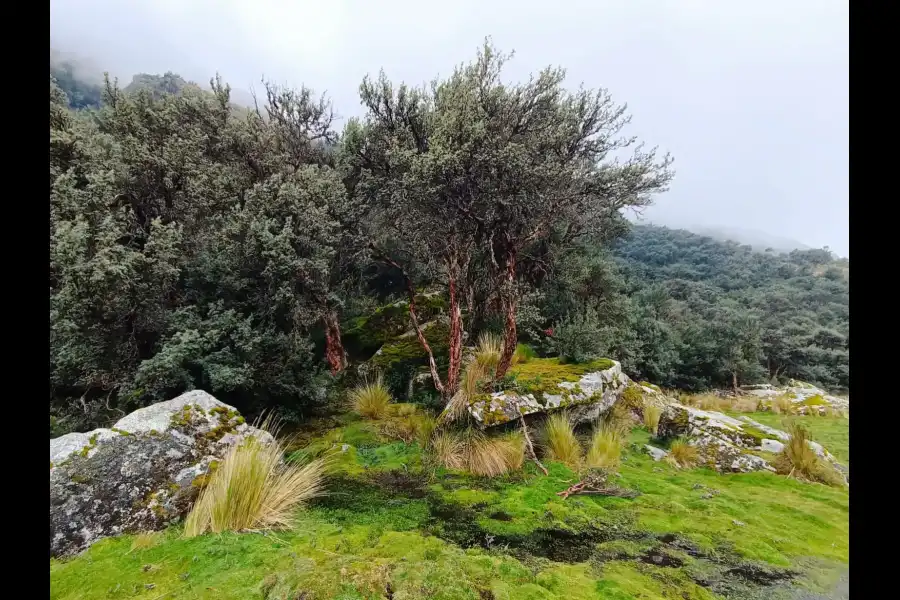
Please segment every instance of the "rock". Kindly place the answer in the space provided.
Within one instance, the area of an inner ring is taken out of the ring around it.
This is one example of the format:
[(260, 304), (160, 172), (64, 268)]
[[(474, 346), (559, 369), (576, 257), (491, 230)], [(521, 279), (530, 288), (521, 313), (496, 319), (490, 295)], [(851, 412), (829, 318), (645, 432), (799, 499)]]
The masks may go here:
[(123, 418), (111, 429), (100, 429), (81, 434), (75, 433), (50, 440), (50, 554), (57, 557), (79, 552), (101, 538), (113, 535), (160, 529), (185, 516), (211, 469), (220, 461), (231, 446), (253, 436), (265, 443), (273, 441), (269, 434), (247, 425), (235, 409), (200, 390), (186, 393), (172, 400), (140, 409)]
[(559, 393), (525, 393), (509, 390), (479, 396), (468, 407), (470, 414), (481, 427), (489, 427), (503, 424), (516, 419), (523, 415), (552, 412), (558, 409), (567, 409), (574, 423), (591, 421), (610, 408), (622, 395), (630, 380), (622, 371), (620, 363), (613, 361), (607, 361), (612, 365), (602, 370), (584, 373), (577, 382), (565, 381), (558, 384)]
[(762, 446), (761, 444), (762, 451), (768, 452), (776, 454), (780, 453), (784, 448), (784, 444), (780, 441), (766, 438), (762, 440)]
[(662, 449), (661, 449), (648, 444), (644, 446), (645, 451), (652, 457), (654, 461), (659, 461), (665, 458), (668, 454), (668, 452)]
[(828, 408), (840, 411), (849, 411), (849, 400), (828, 394), (827, 392), (811, 384), (791, 379), (785, 387), (777, 387), (767, 384), (744, 386), (740, 388), (741, 393), (769, 400), (779, 397), (785, 397), (790, 399), (799, 414), (806, 414), (811, 411), (816, 411), (823, 415)]
[(665, 407), (661, 416), (657, 430), (660, 438), (685, 437), (691, 445), (697, 447), (702, 461), (717, 470), (727, 472), (746, 472), (760, 470), (775, 471), (765, 459), (747, 451), (752, 450), (763, 450), (764, 440), (777, 437), (739, 420), (720, 413), (672, 403)]
[(732, 522), (734, 526), (743, 527), (747, 524), (739, 520), (733, 520)]

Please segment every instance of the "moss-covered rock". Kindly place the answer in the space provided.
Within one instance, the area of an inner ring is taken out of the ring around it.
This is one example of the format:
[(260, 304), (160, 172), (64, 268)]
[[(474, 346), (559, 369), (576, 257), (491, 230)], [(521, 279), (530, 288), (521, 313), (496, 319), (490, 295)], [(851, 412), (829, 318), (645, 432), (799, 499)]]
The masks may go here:
[[(370, 358), (377, 350), (412, 328), (408, 307), (408, 301), (400, 301), (379, 308), (370, 314), (352, 319), (343, 327), (342, 340), (346, 349), (352, 358), (363, 360)], [(447, 312), (447, 301), (440, 293), (427, 293), (416, 296), (417, 314), (421, 324), (430, 321)]]
[(484, 427), (500, 425), (529, 414), (566, 409), (575, 422), (592, 420), (610, 408), (621, 396), (630, 381), (617, 362), (607, 359), (603, 359), (581, 364), (565, 364), (554, 358), (544, 359), (533, 359), (510, 370), (511, 388), (495, 393), (475, 395), (470, 401), (469, 412), (478, 424)]
[[(408, 331), (389, 340), (367, 361), (360, 366), (360, 372), (364, 374), (380, 373), (395, 396), (399, 397), (406, 396), (411, 382), (418, 376), (428, 373), (428, 356), (414, 331)], [(444, 318), (422, 324), (423, 334), (428, 342), (440, 371), (444, 373), (448, 360), (449, 324)]]

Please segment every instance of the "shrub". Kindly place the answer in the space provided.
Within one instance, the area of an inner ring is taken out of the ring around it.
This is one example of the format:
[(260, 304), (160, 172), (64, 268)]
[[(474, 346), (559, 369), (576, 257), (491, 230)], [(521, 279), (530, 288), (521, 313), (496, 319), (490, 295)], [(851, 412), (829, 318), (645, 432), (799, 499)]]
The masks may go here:
[(685, 440), (677, 439), (672, 442), (669, 452), (666, 458), (669, 463), (679, 468), (690, 468), (696, 465), (699, 459), (699, 454), (697, 448), (688, 444)]
[(553, 327), (553, 341), (562, 362), (577, 363), (587, 362), (600, 356), (602, 343), (602, 337), (599, 318), (595, 310), (586, 310), (586, 312), (569, 315)]
[(810, 446), (811, 437), (808, 430), (800, 423), (794, 421), (787, 424), (787, 428), (790, 436), (783, 449), (773, 463), (773, 465), (778, 473), (803, 480), (820, 482), (825, 484), (838, 486), (844, 483), (843, 477), (830, 465), (820, 458)]
[(661, 407), (654, 405), (649, 405), (644, 408), (643, 415), (643, 422), (645, 426), (652, 435), (656, 436), (658, 426), (662, 411)]
[(616, 469), (619, 463), (624, 437), (621, 429), (602, 425), (594, 430), (585, 460), (586, 467), (594, 468)]
[(572, 424), (567, 414), (563, 412), (557, 412), (549, 416), (545, 422), (542, 434), (543, 445), (546, 453), (550, 459), (559, 461), (571, 466), (577, 466), (580, 462), (582, 454), (582, 449), (575, 435)]
[(356, 387), (350, 393), (350, 397), (355, 411), (365, 418), (374, 419), (378, 419), (382, 418), (387, 414), (389, 406), (391, 402), (391, 395), (384, 383), (380, 374), (373, 383), (367, 382)]
[(297, 508), (323, 491), (324, 459), (316, 459), (301, 467), (283, 462), (284, 446), (280, 443), (262, 443), (251, 437), (241, 444), (233, 446), (200, 494), (185, 523), (184, 536), (193, 537), (209, 531), (215, 533), (253, 529), (269, 529), (291, 525)]

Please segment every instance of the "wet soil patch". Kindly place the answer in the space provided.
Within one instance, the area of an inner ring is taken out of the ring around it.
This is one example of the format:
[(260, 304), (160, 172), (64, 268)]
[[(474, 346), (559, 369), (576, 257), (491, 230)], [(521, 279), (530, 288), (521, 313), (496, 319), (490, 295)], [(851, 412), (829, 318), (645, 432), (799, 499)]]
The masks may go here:
[(421, 474), (416, 474), (398, 470), (374, 473), (370, 475), (368, 479), (385, 493), (392, 495), (416, 499), (424, 498), (427, 494), (427, 478)]
[(506, 522), (512, 521), (513, 517), (507, 513), (501, 511), (497, 511), (490, 514), (488, 518), (495, 520)]
[(654, 548), (641, 555), (640, 560), (645, 563), (665, 567), (681, 567), (684, 565), (684, 561), (678, 557), (660, 548)]
[(725, 571), (726, 576), (738, 577), (750, 583), (761, 586), (769, 586), (774, 584), (792, 579), (799, 575), (797, 571), (786, 569), (781, 569), (753, 563), (743, 563)]

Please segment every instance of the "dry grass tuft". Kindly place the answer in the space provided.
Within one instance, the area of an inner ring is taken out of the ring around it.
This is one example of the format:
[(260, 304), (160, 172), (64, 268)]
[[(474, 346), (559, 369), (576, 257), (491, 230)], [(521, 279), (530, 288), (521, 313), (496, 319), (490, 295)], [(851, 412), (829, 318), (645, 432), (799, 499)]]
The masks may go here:
[(673, 441), (669, 449), (669, 453), (666, 458), (667, 462), (678, 468), (690, 468), (696, 465), (699, 461), (699, 454), (697, 448), (688, 444), (685, 440), (678, 439)]
[(489, 437), (473, 428), (461, 431), (442, 431), (434, 435), (431, 442), (431, 452), (437, 462), (447, 468), (466, 471), (475, 475), (492, 477), (520, 468), (524, 462), (525, 441), (521, 433), (517, 432), (498, 437)]
[(380, 431), (384, 436), (397, 439), (409, 444), (417, 441), (422, 448), (428, 447), (433, 433), (436, 427), (436, 420), (428, 415), (418, 412), (412, 412), (399, 417), (383, 421)]
[(781, 395), (772, 400), (771, 409), (775, 414), (783, 414), (790, 415), (795, 413), (796, 411), (794, 404), (789, 396)]
[(586, 466), (593, 468), (599, 468), (614, 469), (618, 467), (625, 436), (620, 428), (601, 425), (593, 433), (585, 461)]
[(155, 546), (162, 540), (162, 534), (158, 532), (142, 532), (135, 535), (129, 553), (150, 548)]
[(652, 435), (656, 436), (659, 422), (662, 412), (661, 407), (654, 405), (646, 405), (643, 410), (643, 421), (644, 425)]
[(186, 520), (184, 532), (185, 537), (193, 537), (204, 533), (278, 528), (292, 525), (296, 509), (323, 491), (325, 460), (316, 459), (303, 466), (288, 465), (283, 461), (284, 445), (276, 442), (265, 444), (251, 437), (241, 444), (232, 447), (201, 493)]
[(474, 362), (480, 365), (485, 372), (489, 372), (495, 368), (499, 362), (503, 347), (503, 341), (500, 336), (486, 331), (479, 336), (475, 353)]
[(390, 392), (384, 384), (380, 374), (373, 382), (366, 382), (358, 386), (350, 391), (350, 398), (353, 404), (354, 410), (362, 416), (371, 419), (381, 419), (387, 414), (392, 400)]
[(808, 430), (801, 424), (795, 421), (786, 424), (790, 437), (783, 450), (772, 464), (779, 473), (802, 480), (819, 482), (829, 485), (839, 486), (845, 483), (843, 477), (835, 469), (816, 454), (809, 444), (811, 438)]
[(564, 412), (558, 412), (550, 415), (545, 422), (541, 436), (543, 445), (548, 458), (562, 462), (570, 466), (576, 466), (580, 463), (582, 456), (582, 449), (575, 435), (573, 427), (568, 415)]
[(731, 404), (730, 409), (734, 411), (744, 413), (757, 412), (760, 408), (760, 403), (759, 399), (751, 396), (743, 396), (735, 399)]
[(438, 424), (450, 423), (466, 416), (467, 410), (472, 398), (481, 392), (481, 388), (488, 376), (488, 370), (479, 363), (477, 358), (467, 364), (462, 374), (459, 388), (450, 400), (438, 419)]

